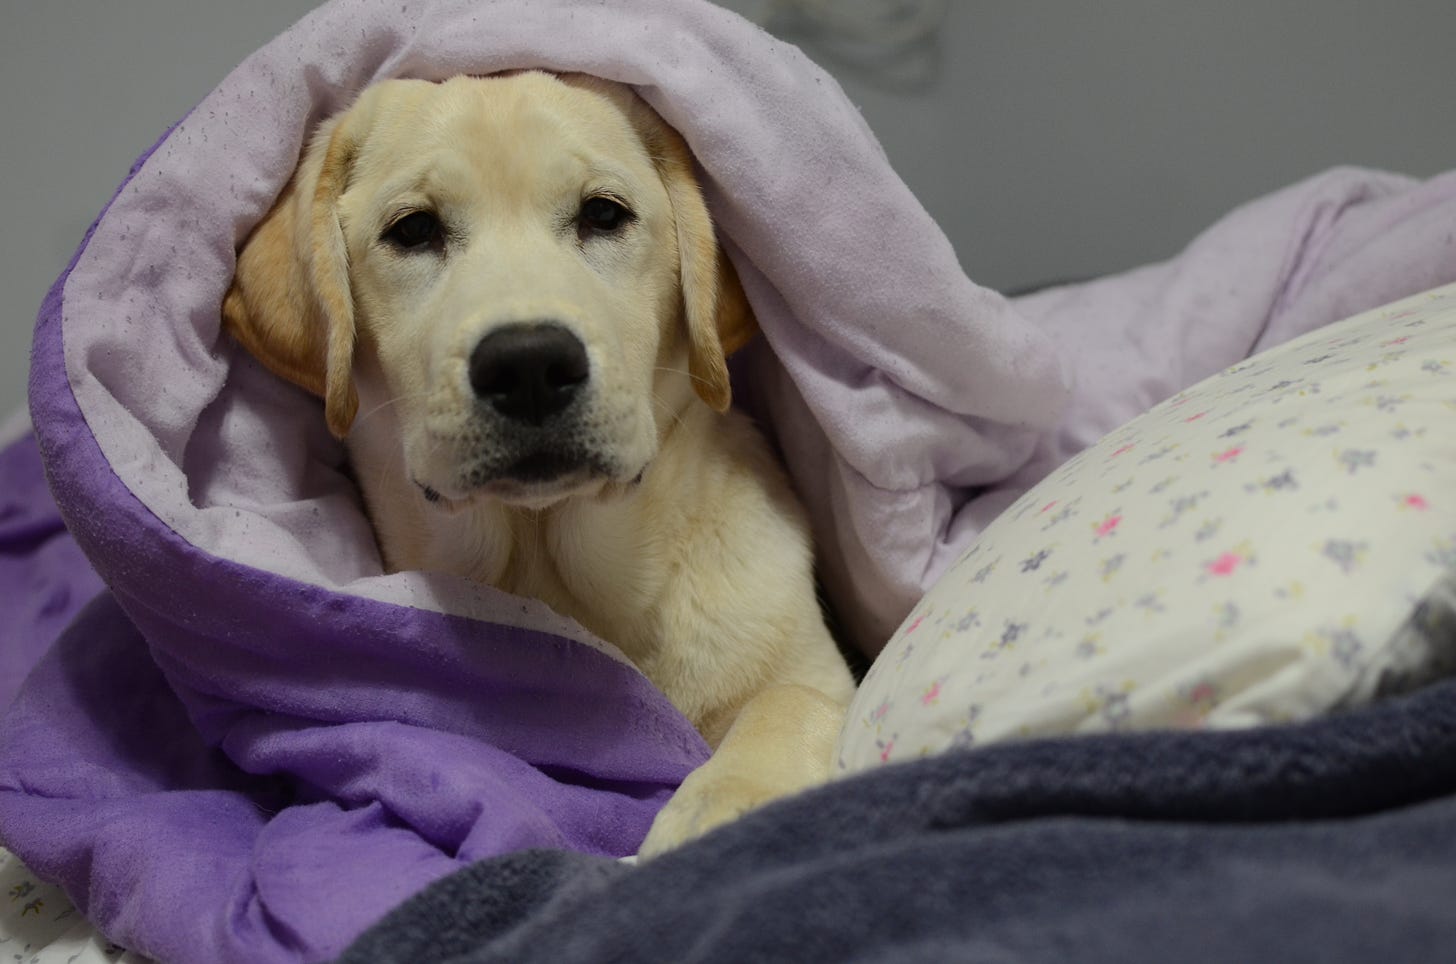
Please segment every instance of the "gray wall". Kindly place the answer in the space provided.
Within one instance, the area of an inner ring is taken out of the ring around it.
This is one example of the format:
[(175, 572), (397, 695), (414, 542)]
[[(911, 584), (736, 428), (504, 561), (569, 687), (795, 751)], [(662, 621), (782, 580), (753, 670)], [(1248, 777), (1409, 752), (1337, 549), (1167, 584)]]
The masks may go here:
[[(1456, 166), (1456, 4), (1448, 0), (1237, 0), (1173, 3), (1162, 0), (1112, 0), (1094, 5), (952, 2), (936, 47), (917, 50), (910, 69), (866, 67), (863, 54), (799, 33), (808, 51), (838, 75), (911, 187), (945, 227), (971, 276), (998, 288), (1100, 274), (1168, 256), (1200, 228), (1237, 203), (1329, 166), (1358, 163), (1426, 176)], [(302, 0), (253, 0), (247, 3), (141, 0), (104, 4), (89, 0), (8, 1), (0, 37), (0, 198), (5, 227), (0, 232), (0, 416), (23, 403), (26, 356), (35, 309), (90, 221), (138, 154), (245, 56), (312, 6)], [(760, 12), (761, 0), (725, 0), (725, 5), (749, 15)]]

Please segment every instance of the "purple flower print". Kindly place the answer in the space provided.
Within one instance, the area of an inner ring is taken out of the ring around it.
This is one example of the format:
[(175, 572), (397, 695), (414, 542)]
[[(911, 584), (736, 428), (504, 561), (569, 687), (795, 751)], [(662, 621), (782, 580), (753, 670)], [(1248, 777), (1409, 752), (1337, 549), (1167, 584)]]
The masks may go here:
[(1340, 465), (1348, 470), (1349, 474), (1353, 475), (1361, 468), (1374, 467), (1376, 459), (1377, 451), (1365, 449), (1344, 449), (1337, 453), (1337, 461)]
[(1448, 568), (1456, 567), (1456, 537), (1442, 539), (1438, 539), (1433, 548), (1425, 554), (1425, 558), (1434, 564)]
[(999, 639), (992, 643), (991, 647), (982, 653), (982, 659), (992, 659), (1012, 648), (1028, 627), (1028, 624), (1015, 622), (1008, 620)]
[(1051, 548), (1038, 550), (1037, 552), (1020, 563), (1020, 572), (1027, 573), (1035, 571), (1051, 556)]
[(1363, 554), (1368, 547), (1368, 543), (1341, 539), (1330, 539), (1325, 542), (1321, 549), (1321, 555), (1333, 562), (1346, 574), (1351, 573), (1358, 565)]
[(1139, 462), (1140, 465), (1163, 459), (1177, 450), (1179, 446), (1176, 443), (1171, 445), (1163, 445), (1155, 451), (1144, 456)]
[(1070, 577), (1070, 572), (1067, 570), (1060, 570), (1043, 580), (1044, 584), (1050, 589), (1055, 588), (1066, 582)]
[(1112, 729), (1120, 729), (1131, 716), (1129, 693), (1124, 689), (1116, 689), (1106, 684), (1099, 684), (1092, 695), (1092, 704), (1097, 714), (1103, 718)]
[(1351, 630), (1347, 628), (1341, 628), (1331, 632), (1327, 635), (1331, 645), (1331, 652), (1339, 663), (1348, 670), (1355, 669), (1359, 657), (1363, 649), (1363, 644), (1357, 635)]
[(1299, 489), (1299, 483), (1295, 477), (1292, 469), (1286, 469), (1280, 474), (1267, 478), (1260, 483), (1260, 487), (1266, 492), (1291, 491)]
[(1208, 491), (1202, 491), (1194, 494), (1176, 497), (1169, 502), (1170, 514), (1159, 523), (1159, 528), (1167, 528), (1177, 523), (1184, 514), (1196, 508), (1200, 501), (1208, 496)]
[(1099, 569), (1104, 582), (1121, 569), (1126, 559), (1126, 554), (1122, 553), (1118, 553), (1101, 561)]
[(1166, 612), (1166, 608), (1161, 601), (1161, 591), (1156, 590), (1143, 594), (1134, 601), (1134, 607), (1144, 610), (1150, 614)]

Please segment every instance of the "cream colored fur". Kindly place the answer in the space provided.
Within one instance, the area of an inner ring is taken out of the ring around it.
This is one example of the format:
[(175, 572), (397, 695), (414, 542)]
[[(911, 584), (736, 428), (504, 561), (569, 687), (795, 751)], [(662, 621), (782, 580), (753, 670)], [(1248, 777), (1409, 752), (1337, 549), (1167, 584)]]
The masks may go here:
[[(658, 853), (773, 798), (824, 781), (852, 682), (816, 607), (805, 516), (764, 442), (745, 418), (731, 409), (725, 356), (754, 334), (753, 320), (735, 274), (718, 245), (683, 141), (628, 89), (589, 78), (528, 72), (444, 82), (387, 81), (367, 89), (352, 108), (322, 124), (289, 187), (240, 252), (237, 276), (223, 307), (228, 329), (271, 370), (323, 397), (329, 427), (347, 441), (387, 567), (447, 571), (542, 600), (621, 649), (689, 718), (716, 750), (658, 817), (641, 852)], [(467, 375), (471, 348), (498, 326), (541, 319), (565, 325), (585, 345), (591, 365), (589, 405), (581, 417), (595, 467), (527, 483), (495, 471), (514, 443), (483, 416)], [(384, 240), (392, 224), (416, 209), (434, 212), (447, 228), (438, 249), (402, 252)], [(609, 239), (576, 230), (578, 208), (597, 195), (626, 203), (633, 220)]]

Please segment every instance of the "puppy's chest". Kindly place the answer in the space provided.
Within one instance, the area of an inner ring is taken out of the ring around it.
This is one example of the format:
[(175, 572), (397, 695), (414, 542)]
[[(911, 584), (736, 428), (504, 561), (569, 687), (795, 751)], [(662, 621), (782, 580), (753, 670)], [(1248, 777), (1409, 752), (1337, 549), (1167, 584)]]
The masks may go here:
[(630, 512), (567, 511), (554, 513), (516, 515), (509, 521), (506, 551), (497, 555), (494, 577), (484, 580), (512, 594), (539, 599), (619, 648), (640, 665), (658, 651), (661, 634), (658, 603), (668, 581), (671, 566), (660, 547), (660, 535)]

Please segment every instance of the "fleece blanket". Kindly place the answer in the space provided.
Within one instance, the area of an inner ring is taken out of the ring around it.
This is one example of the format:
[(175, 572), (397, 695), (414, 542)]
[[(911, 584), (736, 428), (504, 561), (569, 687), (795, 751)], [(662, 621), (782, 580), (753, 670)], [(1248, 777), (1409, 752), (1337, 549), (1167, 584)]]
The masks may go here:
[[(411, 3), (335, 0), (247, 60), (139, 161), (40, 308), (30, 378), (36, 452), (17, 450), (19, 514), (40, 526), (12, 541), (18, 558), (48, 545), (63, 571), (14, 565), (0, 570), (8, 678), (29, 674), (0, 720), (0, 841), (68, 894), (113, 939), (163, 959), (264, 962), (327, 959), (408, 894), (474, 860), (535, 846), (613, 857), (634, 851), (657, 809), (707, 751), (692, 727), (610, 646), (538, 604), (434, 573), (384, 573), (338, 443), (327, 434), (317, 401), (271, 377), (220, 332), (219, 305), (233, 272), (236, 248), (287, 181), (310, 129), (373, 80), (400, 75), (429, 79), (526, 67), (583, 71), (632, 84), (685, 137), (697, 156), (710, 206), (765, 332), (736, 362), (735, 387), (777, 443), (813, 517), (827, 587), (852, 634), (872, 654), (928, 584), (994, 513), (1047, 467), (1154, 400), (1256, 349), (1358, 310), (1456, 278), (1456, 183), (1339, 170), (1238, 211), (1169, 264), (1013, 303), (967, 280), (945, 238), (894, 174), (852, 104), (800, 53), (703, 0), (445, 0)], [(54, 590), (42, 612), (10, 604)], [(35, 480), (39, 453), (55, 507)], [(75, 576), (78, 549), (95, 574)]]
[(430, 888), (383, 921), (341, 958), (341, 964), (639, 962), (980, 962), (1142, 964), (1165, 962), (1425, 962), (1451, 960), (1456, 934), (1449, 895), (1456, 892), (1456, 684), (1448, 682), (1409, 699), (1298, 727), (1209, 734), (1170, 733), (1073, 739), (962, 751), (878, 770), (767, 809), (636, 870), (582, 855), (535, 851), (481, 863)]

